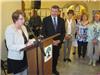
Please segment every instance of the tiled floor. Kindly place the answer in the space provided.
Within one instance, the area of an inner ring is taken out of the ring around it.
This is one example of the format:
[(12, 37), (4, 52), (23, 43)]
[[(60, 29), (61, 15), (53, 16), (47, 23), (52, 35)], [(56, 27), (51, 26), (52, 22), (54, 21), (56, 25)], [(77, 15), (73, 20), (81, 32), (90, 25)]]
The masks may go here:
[(60, 75), (100, 75), (100, 63), (96, 65), (98, 66), (94, 67), (91, 65), (92, 66), (88, 65), (89, 60), (87, 57), (83, 60), (84, 59), (79, 59), (77, 56), (77, 54), (75, 55), (72, 54), (73, 50), (72, 48), (71, 52), (70, 57), (72, 61), (71, 63), (65, 62), (63, 62), (63, 56), (64, 52), (63, 54), (63, 49), (61, 49), (58, 63), (58, 70), (60, 73)]
[[(96, 64), (98, 65), (96, 67), (90, 66), (88, 64), (89, 61), (87, 57), (85, 60), (81, 59), (79, 60), (77, 57), (77, 53), (76, 55), (72, 55), (73, 49), (72, 49), (70, 57), (72, 60), (72, 62), (71, 63), (65, 62), (63, 62), (63, 49), (61, 49), (59, 58), (58, 65), (57, 67), (59, 72), (60, 72), (60, 75), (100, 75), (100, 64)], [(0, 74), (3, 75), (5, 74)]]

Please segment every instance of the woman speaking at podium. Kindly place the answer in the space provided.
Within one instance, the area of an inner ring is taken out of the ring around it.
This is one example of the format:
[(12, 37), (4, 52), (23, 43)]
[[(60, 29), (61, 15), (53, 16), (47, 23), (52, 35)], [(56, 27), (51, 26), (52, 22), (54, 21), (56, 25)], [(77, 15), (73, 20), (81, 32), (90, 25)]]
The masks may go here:
[(17, 11), (13, 12), (12, 17), (13, 23), (7, 27), (5, 34), (5, 37), (8, 50), (8, 57), (7, 61), (8, 67), (8, 73), (13, 73), (15, 75), (27, 75), (27, 66), (28, 68), (27, 63), (26, 52), (24, 51), (20, 51), (21, 49), (31, 44), (32, 43), (28, 41), (28, 34), (26, 29), (24, 25), (23, 25), (25, 21), (24, 18), (24, 13), (20, 10), (15, 10)]

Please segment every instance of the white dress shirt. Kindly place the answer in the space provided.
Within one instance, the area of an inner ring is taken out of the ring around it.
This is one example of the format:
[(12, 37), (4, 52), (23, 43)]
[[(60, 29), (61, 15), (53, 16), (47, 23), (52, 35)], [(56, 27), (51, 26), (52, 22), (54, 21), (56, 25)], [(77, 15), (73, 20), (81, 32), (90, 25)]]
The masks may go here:
[(57, 19), (57, 15), (56, 17), (52, 16), (51, 15), (52, 19), (54, 25), (55, 23), (54, 24), (54, 19), (55, 17), (56, 25), (58, 24)]

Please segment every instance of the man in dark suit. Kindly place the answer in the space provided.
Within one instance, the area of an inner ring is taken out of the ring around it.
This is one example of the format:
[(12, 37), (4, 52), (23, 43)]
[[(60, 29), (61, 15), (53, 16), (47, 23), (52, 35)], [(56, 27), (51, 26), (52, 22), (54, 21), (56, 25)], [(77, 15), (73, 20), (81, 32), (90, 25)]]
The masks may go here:
[(53, 60), (52, 67), (52, 71), (55, 75), (59, 75), (59, 73), (56, 68), (59, 54), (59, 51), (61, 47), (61, 45), (63, 41), (65, 34), (65, 23), (63, 19), (58, 16), (59, 8), (58, 6), (54, 5), (53, 7), (52, 5), (51, 11), (51, 15), (43, 19), (43, 33), (46, 38), (50, 36), (54, 35), (58, 33), (60, 33), (60, 35), (54, 38), (53, 41)]
[(32, 30), (36, 36), (39, 36), (41, 32), (40, 33), (41, 29), (40, 29), (42, 25), (41, 18), (37, 13), (37, 11), (35, 10), (33, 10), (32, 15), (29, 20), (29, 26)]

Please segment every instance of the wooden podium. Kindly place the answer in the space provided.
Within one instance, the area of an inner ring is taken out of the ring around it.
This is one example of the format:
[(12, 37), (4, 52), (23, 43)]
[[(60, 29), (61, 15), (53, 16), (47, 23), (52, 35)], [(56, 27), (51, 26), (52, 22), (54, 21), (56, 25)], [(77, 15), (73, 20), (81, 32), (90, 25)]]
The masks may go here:
[(27, 47), (22, 50), (26, 50), (27, 55), (28, 67), (28, 75), (52, 75), (52, 46), (53, 38), (54, 38), (60, 35), (61, 34), (58, 34), (54, 35), (45, 39), (41, 41), (43, 45), (43, 47), (44, 51), (46, 55), (45, 57), (40, 49), (40, 47), (37, 47), (37, 48), (33, 45)]

